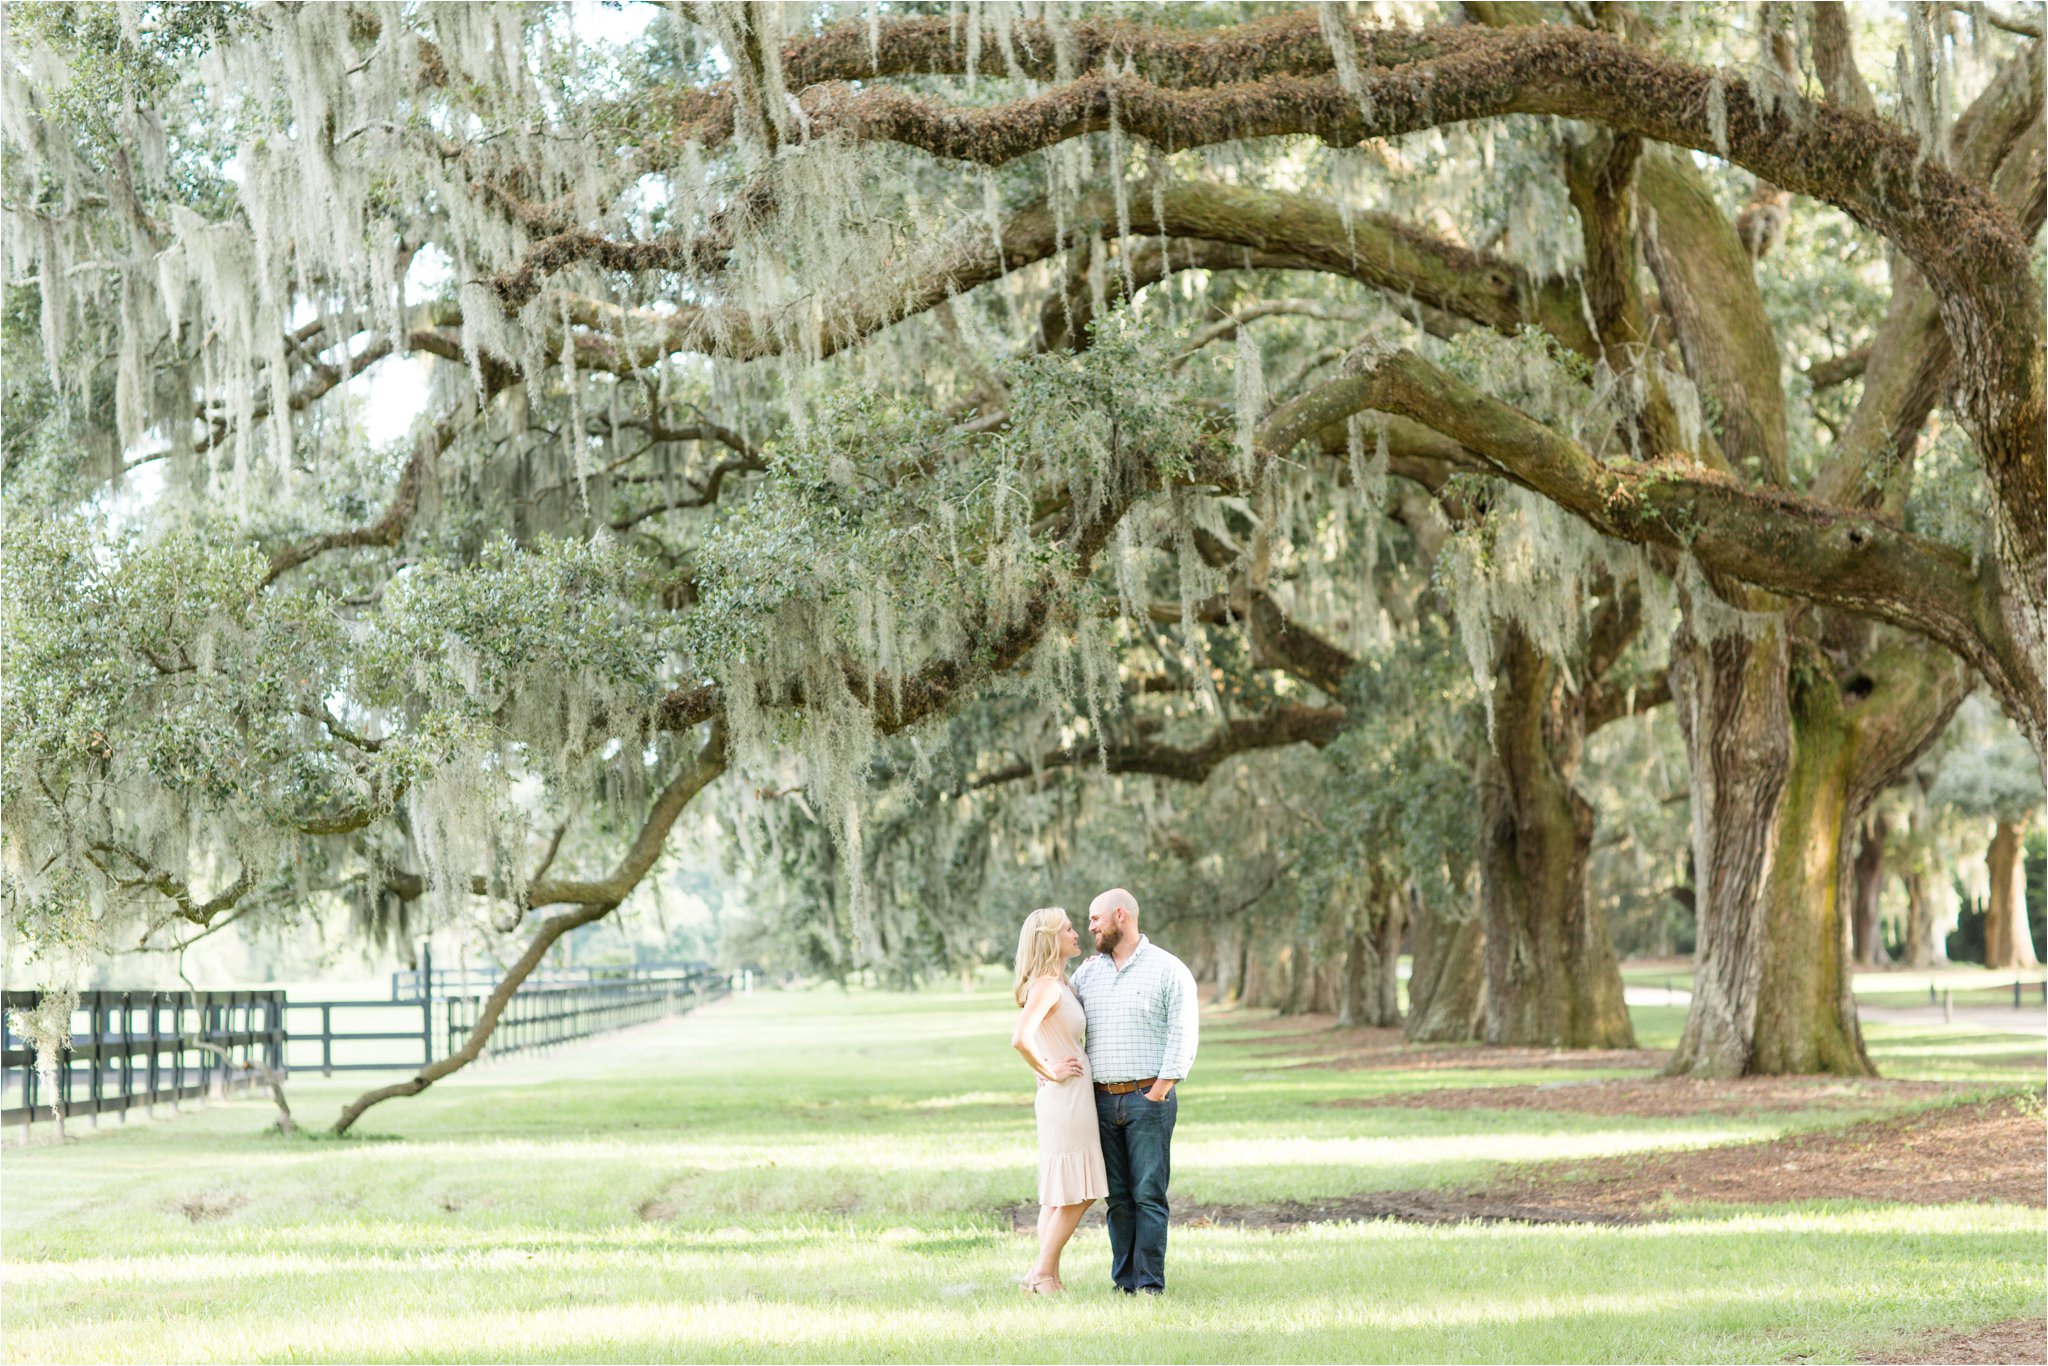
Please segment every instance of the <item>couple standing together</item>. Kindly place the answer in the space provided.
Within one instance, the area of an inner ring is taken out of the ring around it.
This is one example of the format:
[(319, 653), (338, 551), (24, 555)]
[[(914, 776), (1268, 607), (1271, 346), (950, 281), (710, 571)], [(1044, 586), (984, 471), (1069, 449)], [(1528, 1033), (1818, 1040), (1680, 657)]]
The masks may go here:
[(1154, 945), (1139, 932), (1139, 907), (1130, 893), (1118, 887), (1095, 898), (1088, 914), (1097, 952), (1067, 980), (1064, 967), (1082, 948), (1066, 910), (1052, 906), (1031, 912), (1020, 934), (1015, 995), (1021, 1010), (1012, 1042), (1039, 1079), (1035, 1105), (1039, 1146), (1040, 1255), (1021, 1287), (1038, 1295), (1059, 1293), (1059, 1256), (1091, 1203), (1106, 1198), (1114, 1285), (1125, 1294), (1164, 1292), (1171, 1138), (1177, 1112), (1176, 1083), (1185, 1078), (1196, 1053), (1198, 1026), (1196, 983), (1180, 960)]

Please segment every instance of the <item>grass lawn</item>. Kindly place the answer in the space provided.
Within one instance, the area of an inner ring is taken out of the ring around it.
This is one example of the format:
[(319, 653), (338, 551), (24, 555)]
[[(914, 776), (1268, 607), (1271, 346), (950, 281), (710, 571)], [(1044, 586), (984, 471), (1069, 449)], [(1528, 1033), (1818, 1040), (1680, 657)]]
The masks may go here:
[[(1641, 1227), (1325, 1223), (1291, 1230), (1176, 1227), (1164, 1301), (1130, 1301), (1108, 1292), (1105, 1234), (1085, 1227), (1068, 1253), (1065, 1300), (1027, 1300), (1011, 1285), (1032, 1254), (1003, 1211), (1035, 1193), (1029, 1080), (1007, 1048), (1009, 1001), (994, 985), (979, 993), (765, 992), (549, 1057), (476, 1068), (418, 1098), (374, 1109), (350, 1141), (266, 1137), (267, 1105), (229, 1103), (65, 1145), (7, 1149), (0, 1157), (6, 1360), (1504, 1360), (1849, 1360), (1927, 1329), (1958, 1331), (2039, 1310), (2046, 1218), (2034, 1207), (1849, 1205), (1704, 1210)], [(1175, 1138), (1174, 1196), (1195, 1203), (1249, 1203), (1474, 1182), (1508, 1161), (1605, 1155), (1754, 1139), (1861, 1117), (1853, 1111), (1649, 1118), (1517, 1111), (1335, 1108), (1316, 1103), (1384, 1091), (1625, 1075), (1614, 1070), (1346, 1070), (1290, 1066), (1310, 1050), (1245, 1018), (1210, 1016)], [(2041, 1079), (2041, 1039), (1870, 1027), (1886, 1073), (2004, 1085)], [(356, 1087), (311, 1081), (290, 1088), (302, 1119), (324, 1124)], [(1682, 1010), (1637, 1011), (1646, 1047), (1675, 1040)]]

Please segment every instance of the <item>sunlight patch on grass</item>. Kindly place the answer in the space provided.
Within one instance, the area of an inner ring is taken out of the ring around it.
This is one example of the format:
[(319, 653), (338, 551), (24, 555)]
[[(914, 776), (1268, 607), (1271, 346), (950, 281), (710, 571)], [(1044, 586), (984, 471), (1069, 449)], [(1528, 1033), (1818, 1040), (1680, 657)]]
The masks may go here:
[[(575, 1052), (478, 1068), (453, 1086), (373, 1111), (360, 1141), (263, 1138), (273, 1111), (259, 1103), (221, 1105), (63, 1146), (8, 1151), (0, 1201), (8, 1360), (1434, 1360), (1851, 1359), (1869, 1343), (2011, 1317), (2038, 1301), (2043, 1211), (2000, 1206), (1829, 1206), (1688, 1212), (1682, 1220), (1634, 1228), (1316, 1224), (1285, 1232), (1175, 1225), (1166, 1304), (1127, 1301), (1107, 1293), (1105, 1234), (1091, 1225), (1068, 1252), (1066, 1301), (1025, 1301), (1012, 1284), (1032, 1253), (1002, 1211), (1036, 1193), (1030, 1080), (1007, 1050), (1010, 1002), (998, 988), (983, 994), (759, 993)], [(1505, 1162), (1666, 1151), (1848, 1121), (1843, 1113), (1655, 1117), (1328, 1105), (1385, 1093), (1642, 1075), (1639, 1069), (1288, 1069), (1346, 1040), (1237, 1027), (1209, 1032), (1184, 1098), (1173, 1158), (1177, 1202), (1259, 1202), (1486, 1179)], [(2038, 1038), (1872, 1033), (1933, 1067), (1967, 1068)], [(355, 1088), (309, 1078), (291, 1085), (295, 1109), (314, 1122)], [(1645, 1042), (1684, 1014), (1637, 1010)]]

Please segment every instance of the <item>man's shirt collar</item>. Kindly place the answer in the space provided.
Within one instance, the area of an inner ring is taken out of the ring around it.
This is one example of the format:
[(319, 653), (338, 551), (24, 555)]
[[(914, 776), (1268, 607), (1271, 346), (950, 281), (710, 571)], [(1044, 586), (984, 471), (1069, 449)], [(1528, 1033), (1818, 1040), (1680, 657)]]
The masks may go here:
[(1116, 962), (1113, 955), (1105, 952), (1098, 956), (1109, 961), (1112, 970), (1119, 974), (1137, 962), (1149, 946), (1149, 938), (1141, 933), (1138, 939), (1136, 947), (1127, 961), (1120, 966)]

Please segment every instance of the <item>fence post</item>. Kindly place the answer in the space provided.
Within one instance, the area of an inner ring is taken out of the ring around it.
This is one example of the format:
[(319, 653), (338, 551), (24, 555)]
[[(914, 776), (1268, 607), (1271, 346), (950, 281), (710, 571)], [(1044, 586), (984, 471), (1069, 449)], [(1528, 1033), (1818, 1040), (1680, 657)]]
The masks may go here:
[(1944, 1022), (1953, 1022), (1953, 990), (1948, 990), (1943, 993), (1942, 1005)]
[(70, 1105), (72, 1093), (72, 1059), (70, 1047), (70, 1019), (65, 1020), (66, 1046), (57, 1075), (58, 1082), (57, 1109), (59, 1120), (57, 1128), (60, 1139), (70, 1118)]
[(183, 1042), (184, 1034), (183, 1025), (185, 1006), (184, 993), (172, 993), (173, 1021), (171, 1031), (172, 1037), (176, 1042), (172, 1057), (173, 1083), (172, 1087), (171, 1108), (174, 1116), (181, 1109), (183, 1096), (185, 1051)]
[[(222, 1025), (225, 1012), (223, 1003), (214, 1000), (215, 992), (208, 992), (202, 1014), (207, 1022), (200, 1036), (210, 1042), (217, 1042), (217, 1036), (226, 1032)], [(226, 1059), (214, 1054), (209, 1049), (204, 1056), (217, 1069), (210, 1078), (208, 1086), (208, 1098), (216, 1100), (225, 1100), (227, 1091), (227, 1074)]]
[(27, 1145), (30, 1139), (34, 1123), (37, 1098), (38, 1071), (35, 1058), (31, 1049), (31, 1056), (25, 1069), (23, 1087), (26, 1112), (26, 1120), (23, 1127), (23, 1146)]
[(322, 1077), (331, 1077), (333, 1069), (332, 1058), (332, 1046), (331, 1003), (320, 1004), (321, 1020)]
[(160, 1088), (160, 1063), (161, 1041), (159, 999), (160, 994), (153, 991), (150, 995), (150, 1052), (147, 1073), (147, 1088), (146, 1115), (154, 1120), (157, 1095)]
[(420, 964), (422, 1019), (423, 1068), (433, 1063), (433, 976), (431, 950), (431, 940), (424, 941), (419, 959)]
[(93, 1105), (91, 1121), (93, 1129), (99, 1128), (103, 1093), (102, 1059), (99, 1046), (102, 1035), (102, 1019), (103, 1001), (101, 992), (91, 992), (90, 997), (91, 1003), (88, 1008), (88, 1045), (92, 1050), (90, 1095)]
[(121, 1120), (125, 1126), (132, 1095), (132, 993), (123, 992), (120, 997), (122, 1017), (122, 1097)]

